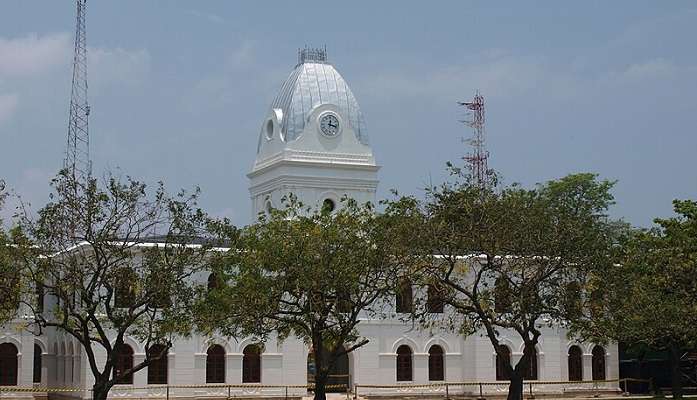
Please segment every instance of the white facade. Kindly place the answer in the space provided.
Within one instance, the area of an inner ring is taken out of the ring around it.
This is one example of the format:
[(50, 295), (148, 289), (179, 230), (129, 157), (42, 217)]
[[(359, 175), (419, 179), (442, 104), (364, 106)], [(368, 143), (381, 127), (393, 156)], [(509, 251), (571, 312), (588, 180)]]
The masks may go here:
[[(365, 123), (357, 103), (347, 84), (321, 51), (303, 53), (299, 63), (283, 86), (262, 123), (256, 160), (249, 175), (253, 217), (270, 207), (279, 207), (283, 196), (293, 192), (304, 204), (321, 206), (327, 198), (337, 206), (342, 196), (352, 197), (360, 202), (375, 201), (378, 167), (368, 141)], [(487, 338), (482, 335), (466, 337), (447, 332), (428, 333), (416, 330), (398, 319), (362, 320), (359, 330), (370, 342), (349, 355), (349, 385), (400, 385), (429, 383), (429, 351), (435, 344), (444, 350), (444, 377), (446, 382), (491, 382), (496, 380), (496, 356)], [(84, 390), (69, 395), (88, 397), (93, 380), (84, 352), (76, 342), (66, 335), (50, 330), (37, 337), (20, 328), (21, 319), (0, 328), (0, 343), (12, 343), (18, 351), (18, 386), (80, 387)], [(168, 356), (167, 384), (172, 385), (205, 385), (207, 351), (211, 345), (220, 344), (225, 351), (225, 384), (241, 384), (243, 351), (252, 339), (237, 341), (231, 338), (194, 336), (176, 341)], [(267, 342), (261, 358), (261, 381), (256, 388), (230, 388), (230, 395), (285, 395), (285, 388), (265, 388), (264, 385), (305, 385), (308, 381), (307, 365), (308, 349), (301, 341), (291, 338), (281, 343)], [(583, 380), (591, 380), (592, 345), (574, 343), (563, 328), (544, 328), (538, 347), (538, 381), (569, 381), (568, 360), (569, 348), (576, 344), (583, 350)], [(164, 395), (165, 389), (142, 389), (130, 391), (125, 389), (155, 387), (148, 384), (147, 369), (135, 374), (133, 384), (117, 386), (110, 394), (114, 397), (136, 397)], [(412, 353), (412, 381), (398, 382), (396, 371), (397, 348), (407, 345)], [(617, 379), (619, 367), (617, 345), (605, 346), (604, 373), (606, 379)], [(219, 388), (172, 389), (171, 396), (228, 396), (228, 389)], [(515, 363), (522, 354), (522, 342), (515, 333), (503, 332), (501, 341), (511, 349), (511, 361)], [(39, 382), (33, 383), (34, 346), (42, 352), (42, 366)], [(136, 364), (145, 357), (144, 345), (127, 337)], [(360, 394), (394, 393), (396, 389), (360, 388)], [(443, 387), (412, 389), (405, 387), (400, 392), (443, 392)], [(452, 387), (454, 392), (478, 392), (478, 386)], [(506, 381), (499, 386), (484, 386), (486, 393), (506, 390)], [(301, 395), (307, 392), (301, 388), (290, 388), (288, 394)], [(536, 390), (560, 391), (562, 387), (550, 385)], [(607, 388), (617, 388), (617, 383), (610, 383)]]

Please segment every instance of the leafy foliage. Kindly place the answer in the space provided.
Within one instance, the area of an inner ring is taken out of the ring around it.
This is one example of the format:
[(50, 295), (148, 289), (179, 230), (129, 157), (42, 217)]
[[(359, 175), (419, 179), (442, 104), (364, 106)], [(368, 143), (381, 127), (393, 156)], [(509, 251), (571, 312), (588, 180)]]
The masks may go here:
[[(12, 243), (10, 235), (6, 231), (3, 221), (0, 217), (0, 293), (4, 293), (0, 298), (0, 324), (9, 320), (15, 316), (19, 302), (19, 298), (21, 291), (19, 275), (17, 264), (13, 258), (13, 252)], [(5, 184), (3, 180), (0, 180), (0, 209), (1, 211), (8, 194), (5, 190)]]
[[(44, 301), (36, 302), (34, 296), (26, 296), (25, 307), (32, 311), (34, 324), (38, 329), (53, 327), (73, 337), (82, 345), (95, 381), (93, 389), (95, 398), (106, 398), (108, 392), (118, 379), (114, 373), (116, 351), (128, 336), (136, 338), (149, 348), (157, 344), (163, 345), (161, 354), (148, 353), (144, 360), (122, 375), (128, 375), (144, 368), (154, 359), (165, 356), (175, 336), (188, 334), (191, 330), (191, 306), (197, 289), (192, 277), (204, 267), (208, 244), (193, 245), (204, 233), (209, 219), (196, 205), (198, 189), (192, 195), (183, 191), (175, 196), (167, 195), (161, 182), (151, 196), (146, 189), (146, 185), (129, 178), (123, 180), (108, 175), (101, 186), (94, 178), (83, 184), (73, 180), (69, 173), (63, 172), (51, 182), (54, 189), (52, 201), (39, 211), (35, 220), (26, 212), (20, 223), (22, 238), (19, 242), (27, 282), (42, 285)], [(106, 353), (106, 362), (100, 363), (97, 354)]]
[(282, 340), (292, 335), (301, 339), (312, 348), (316, 365), (315, 399), (324, 398), (324, 386), (337, 359), (367, 343), (357, 330), (361, 317), (381, 315), (383, 300), (392, 292), (395, 271), (399, 264), (392, 255), (389, 237), (386, 233), (387, 221), (375, 215), (371, 205), (359, 206), (352, 200), (345, 200), (337, 212), (326, 209), (313, 211), (291, 196), (281, 209), (275, 209), (256, 224), (246, 227), (231, 238), (237, 245), (216, 263), (218, 273), (224, 283), (206, 297), (199, 313), (202, 326), (236, 336), (255, 336), (264, 341), (273, 333)]
[(517, 399), (521, 394), (523, 377), (541, 333), (541, 326), (569, 320), (580, 308), (575, 300), (586, 289), (588, 269), (608, 265), (611, 245), (611, 225), (606, 213), (613, 200), (610, 190), (614, 183), (600, 180), (593, 174), (575, 174), (527, 190), (515, 185), (504, 187), (481, 187), (466, 179), (429, 189), (426, 201), (419, 201), (412, 197), (399, 198), (389, 203), (387, 214), (402, 220), (403, 248), (414, 258), (411, 273), (422, 286), (435, 285), (442, 289), (443, 301), (456, 312), (448, 314), (432, 314), (422, 307), (416, 309), (415, 316), (423, 326), (443, 325), (467, 335), (483, 330), (496, 351), (500, 351), (500, 334), (503, 329), (519, 334), (525, 345), (523, 356), (515, 366), (508, 366), (507, 376), (511, 377), (510, 399)]
[[(643, 345), (652, 348), (669, 350), (675, 370), (682, 354), (680, 348), (697, 347), (697, 278), (697, 202), (689, 200), (676, 200), (673, 205), (677, 216), (665, 219), (655, 219), (657, 226), (651, 229), (637, 230), (626, 229), (620, 232), (620, 245), (615, 248), (614, 263), (594, 271), (594, 278), (599, 283), (596, 289), (603, 302), (602, 312), (578, 319), (573, 326), (578, 333), (592, 340), (612, 339), (636, 345)], [(673, 370), (673, 393), (679, 396), (682, 392), (678, 372)]]

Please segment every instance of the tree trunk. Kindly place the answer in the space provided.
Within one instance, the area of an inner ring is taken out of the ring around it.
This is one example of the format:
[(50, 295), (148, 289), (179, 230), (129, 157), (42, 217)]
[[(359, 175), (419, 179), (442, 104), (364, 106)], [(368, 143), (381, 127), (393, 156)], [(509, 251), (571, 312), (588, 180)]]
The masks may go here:
[(521, 373), (520, 375), (517, 371), (513, 370), (511, 374), (508, 393), (507, 400), (523, 400), (523, 390), (524, 392), (523, 383), (523, 378)]
[(326, 387), (328, 379), (328, 373), (324, 373), (320, 372), (315, 376), (315, 381), (314, 400), (326, 400)]
[(670, 357), (671, 389), (672, 395), (674, 399), (678, 398), (682, 398), (683, 393), (682, 382), (682, 378), (680, 368), (681, 354), (681, 350), (676, 344), (672, 343), (669, 348)]
[(321, 334), (317, 333), (313, 333), (312, 344), (313, 344), (315, 368), (315, 377), (314, 400), (326, 400), (326, 386), (329, 372), (325, 369), (325, 351)]
[(106, 400), (109, 392), (109, 386), (105, 385), (107, 384), (103, 382), (97, 382), (93, 385), (92, 394), (92, 399), (95, 400)]

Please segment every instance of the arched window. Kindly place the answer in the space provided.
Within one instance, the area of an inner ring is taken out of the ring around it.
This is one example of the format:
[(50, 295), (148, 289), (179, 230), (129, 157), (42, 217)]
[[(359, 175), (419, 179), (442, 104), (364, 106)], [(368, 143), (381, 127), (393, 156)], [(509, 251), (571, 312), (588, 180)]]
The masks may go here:
[(396, 303), (396, 313), (411, 313), (413, 304), (413, 295), (411, 283), (409, 280), (403, 280), (399, 285), (397, 290)]
[(524, 376), (524, 380), (538, 380), (538, 355), (537, 350), (538, 349), (534, 348), (530, 359), (528, 364), (528, 368)]
[(261, 383), (261, 354), (259, 346), (255, 345), (247, 345), (243, 351), (243, 383)]
[(206, 383), (225, 383), (225, 359), (226, 355), (223, 347), (219, 345), (213, 345), (207, 349), (206, 368)]
[(427, 291), (427, 309), (429, 313), (443, 313), (444, 309), (444, 302), (443, 295), (441, 289), (437, 286), (429, 283)]
[(569, 381), (583, 381), (583, 369), (582, 352), (579, 347), (574, 345), (569, 348), (568, 355), (568, 377)]
[(606, 352), (602, 346), (595, 346), (592, 351), (592, 380), (606, 380), (605, 369), (605, 362)]
[(133, 368), (133, 350), (129, 344), (121, 344), (116, 350), (115, 365), (113, 374), (117, 384), (133, 384), (133, 374), (125, 375), (125, 372)]
[(216, 274), (215, 273), (211, 273), (208, 277), (207, 283), (207, 287), (209, 291), (219, 288), (219, 281)]
[(42, 367), (42, 349), (38, 344), (34, 344), (33, 365), (33, 383), (41, 383)]
[(412, 356), (412, 351), (409, 346), (405, 345), (400, 345), (397, 350), (396, 367), (396, 381), (413, 381)]
[(494, 289), (494, 306), (495, 312), (499, 313), (503, 313), (510, 312), (512, 307), (511, 298), (511, 291), (509, 281), (501, 277), (496, 279)]
[(148, 384), (167, 384), (168, 380), (168, 352), (165, 346), (157, 344), (150, 347), (147, 351), (149, 360), (151, 360), (148, 366)]
[(0, 386), (16, 386), (18, 379), (18, 359), (17, 361), (18, 349), (13, 343), (2, 343), (0, 346)]
[(496, 380), (509, 380), (510, 378), (509, 372), (508, 368), (510, 367), (510, 359), (511, 351), (507, 346), (503, 345), (499, 345), (499, 349), (496, 355)]
[(429, 350), (428, 366), (429, 370), (429, 381), (444, 381), (444, 353), (442, 347), (436, 345), (432, 345)]

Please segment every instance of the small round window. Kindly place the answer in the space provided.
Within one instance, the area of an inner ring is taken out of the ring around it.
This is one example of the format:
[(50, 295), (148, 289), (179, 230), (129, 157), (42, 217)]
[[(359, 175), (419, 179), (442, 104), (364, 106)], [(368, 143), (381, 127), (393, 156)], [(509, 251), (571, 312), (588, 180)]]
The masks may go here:
[(335, 210), (336, 206), (334, 200), (327, 198), (323, 200), (322, 207), (322, 211), (327, 212), (332, 212)]
[(273, 138), (274, 128), (273, 120), (269, 119), (266, 124), (266, 129), (265, 127), (266, 133), (266, 135), (267, 139), (271, 140)]

